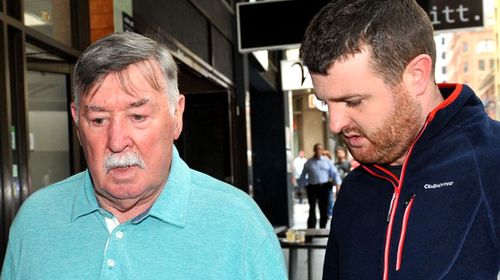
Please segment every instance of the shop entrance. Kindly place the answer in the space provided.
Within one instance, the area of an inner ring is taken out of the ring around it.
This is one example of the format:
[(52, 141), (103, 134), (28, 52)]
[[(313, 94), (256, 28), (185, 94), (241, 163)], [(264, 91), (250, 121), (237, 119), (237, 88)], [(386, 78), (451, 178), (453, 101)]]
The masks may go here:
[(230, 143), (228, 101), (227, 92), (206, 92), (202, 93), (186, 93), (186, 106), (184, 114), (184, 124), (183, 131), (179, 139), (176, 143), (181, 155), (191, 168), (208, 174), (225, 182), (232, 183), (230, 148)]

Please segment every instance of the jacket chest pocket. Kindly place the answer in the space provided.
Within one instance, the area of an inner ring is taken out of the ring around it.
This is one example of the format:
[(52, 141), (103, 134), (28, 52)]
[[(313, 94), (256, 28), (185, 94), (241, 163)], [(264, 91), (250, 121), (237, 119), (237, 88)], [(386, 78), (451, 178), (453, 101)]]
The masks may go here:
[[(470, 187), (454, 184), (449, 184), (445, 186), (432, 185), (425, 187), (425, 183), (419, 192), (407, 199), (398, 213), (398, 218), (401, 229), (399, 236), (394, 236), (395, 240), (390, 243), (397, 248), (395, 254), (396, 258), (395, 267), (397, 271), (411, 271), (422, 276), (418, 279), (434, 279), (430, 276), (437, 276), (452, 265), (461, 249), (476, 216), (481, 202), (481, 197), (479, 192)], [(442, 189), (446, 187), (455, 189)]]

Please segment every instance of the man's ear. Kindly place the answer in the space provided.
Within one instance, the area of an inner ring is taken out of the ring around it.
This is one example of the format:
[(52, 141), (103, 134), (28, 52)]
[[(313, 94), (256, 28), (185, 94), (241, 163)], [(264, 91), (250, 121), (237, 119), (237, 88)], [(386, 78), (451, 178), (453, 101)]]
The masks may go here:
[(422, 54), (417, 56), (409, 62), (403, 74), (403, 82), (407, 89), (417, 97), (422, 95), (426, 93), (429, 83), (429, 81), (434, 80), (432, 69), (432, 58), (426, 54)]
[(183, 125), (183, 114), (185, 107), (185, 96), (181, 94), (179, 96), (174, 114), (174, 122), (175, 128), (174, 135), (174, 139), (177, 140), (180, 135), (182, 131)]
[(78, 110), (76, 109), (76, 105), (73, 101), (70, 106), (71, 110), (72, 118), (74, 122), (76, 129), (78, 139), (80, 144), (81, 144), (81, 139), (79, 129), (79, 123), (78, 125), (79, 119)]
[(78, 116), (78, 112), (76, 108), (76, 105), (73, 101), (70, 106), (71, 110), (72, 118), (75, 124), (76, 126), (77, 124)]

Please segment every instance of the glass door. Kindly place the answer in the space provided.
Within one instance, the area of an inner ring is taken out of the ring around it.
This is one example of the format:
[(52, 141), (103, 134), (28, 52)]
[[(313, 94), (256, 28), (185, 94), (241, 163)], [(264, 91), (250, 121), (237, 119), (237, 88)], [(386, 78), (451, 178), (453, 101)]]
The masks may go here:
[(71, 115), (69, 108), (71, 97), (70, 77), (72, 68), (71, 64), (43, 49), (28, 43), (26, 48), (27, 64), (26, 80), (27, 88), (26, 108), (27, 114), (28, 157), (29, 189), (30, 194), (41, 188), (59, 181), (68, 177), (75, 172), (74, 168), (72, 151), (73, 139)]
[(68, 90), (67, 75), (65, 74), (36, 71), (28, 71), (27, 75), (28, 87), (28, 111), (29, 133), (29, 171), (31, 184), (30, 194), (42, 187), (53, 183), (63, 179), (70, 175), (69, 120), (68, 101), (67, 103)]

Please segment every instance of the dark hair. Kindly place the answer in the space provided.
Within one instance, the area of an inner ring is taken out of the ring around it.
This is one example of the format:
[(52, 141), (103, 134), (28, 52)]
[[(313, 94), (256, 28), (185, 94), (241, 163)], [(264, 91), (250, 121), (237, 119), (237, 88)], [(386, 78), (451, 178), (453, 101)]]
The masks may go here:
[(347, 148), (343, 146), (338, 146), (335, 148), (335, 152), (336, 151), (340, 150), (343, 151), (347, 153)]
[(319, 143), (317, 143), (313, 146), (313, 150), (316, 151), (316, 150), (319, 146), (323, 147), (323, 144)]
[[(79, 58), (75, 67), (74, 76), (74, 97), (75, 105), (78, 111), (79, 105), (79, 98), (83, 95), (88, 94), (90, 89), (97, 85), (108, 75), (112, 73), (117, 73), (122, 83), (129, 78), (122, 73), (132, 64), (142, 64), (144, 68), (143, 74), (154, 89), (159, 90), (165, 90), (170, 104), (171, 113), (173, 113), (179, 95), (177, 77), (177, 66), (172, 56), (165, 46), (150, 38), (133, 32), (125, 32), (121, 33), (115, 33), (97, 41), (86, 49)], [(162, 89), (158, 81), (154, 71), (154, 63), (160, 68), (167, 88)]]
[(372, 60), (371, 66), (375, 73), (380, 73), (380, 75), (388, 85), (395, 87), (401, 82), (403, 72), (410, 61), (420, 54), (428, 54), (433, 60), (432, 75), (434, 72), (436, 52), (432, 25), (428, 16), (422, 8), (413, 0), (334, 0), (323, 8), (313, 19), (307, 29), (300, 50), (300, 56), (310, 72), (326, 75), (331, 65), (338, 61), (344, 60), (364, 50), (371, 50)]

